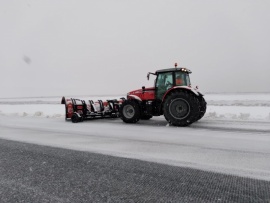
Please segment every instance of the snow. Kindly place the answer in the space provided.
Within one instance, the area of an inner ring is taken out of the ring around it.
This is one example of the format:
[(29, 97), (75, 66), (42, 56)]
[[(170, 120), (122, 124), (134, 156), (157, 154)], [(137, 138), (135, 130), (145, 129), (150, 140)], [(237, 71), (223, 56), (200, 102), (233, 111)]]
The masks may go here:
[[(148, 121), (141, 121), (137, 124), (125, 124), (119, 119), (103, 119), (91, 120), (75, 124), (64, 120), (64, 105), (60, 104), (62, 97), (38, 98), (32, 98), (0, 99), (0, 138), (37, 144), (92, 152), (161, 163), (178, 166), (190, 167), (205, 170), (266, 180), (270, 180), (270, 107), (268, 103), (270, 99), (270, 94), (206, 94), (205, 98), (208, 103), (206, 115), (199, 121), (185, 128), (170, 126), (162, 116), (154, 118)], [(117, 99), (124, 96), (117, 96), (87, 97), (74, 97), (79, 98), (96, 100)]]
[[(270, 93), (239, 93), (237, 94), (206, 94), (205, 98), (208, 104), (206, 113), (205, 118), (214, 119), (220, 118), (224, 119), (243, 120), (265, 120), (270, 121)], [(0, 114), (9, 115), (25, 116), (48, 117), (46, 118), (64, 117), (64, 105), (60, 104), (62, 97), (58, 97), (18, 98), (10, 98), (0, 99)], [(103, 100), (112, 99), (118, 99), (126, 96), (124, 95), (104, 96), (76, 96), (71, 98), (77, 98), (87, 100), (93, 100), (95, 101), (99, 99)]]

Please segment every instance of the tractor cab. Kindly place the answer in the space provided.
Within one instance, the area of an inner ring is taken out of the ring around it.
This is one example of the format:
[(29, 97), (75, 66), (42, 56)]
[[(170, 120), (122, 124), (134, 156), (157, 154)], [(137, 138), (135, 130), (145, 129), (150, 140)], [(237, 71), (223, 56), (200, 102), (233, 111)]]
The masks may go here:
[(148, 73), (147, 77), (149, 80), (150, 74), (155, 75), (156, 75), (155, 84), (155, 96), (157, 100), (162, 100), (163, 97), (166, 92), (170, 89), (174, 87), (181, 86), (186, 86), (190, 87), (191, 85), (189, 75), (192, 72), (188, 69), (184, 68), (173, 68), (169, 69), (165, 69), (159, 70), (154, 73)]

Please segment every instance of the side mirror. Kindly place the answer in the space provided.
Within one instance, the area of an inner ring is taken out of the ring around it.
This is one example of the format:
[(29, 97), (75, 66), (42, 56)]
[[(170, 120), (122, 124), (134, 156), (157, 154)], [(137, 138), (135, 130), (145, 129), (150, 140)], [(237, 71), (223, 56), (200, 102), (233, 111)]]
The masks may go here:
[(147, 77), (148, 81), (150, 77), (150, 72), (148, 72)]

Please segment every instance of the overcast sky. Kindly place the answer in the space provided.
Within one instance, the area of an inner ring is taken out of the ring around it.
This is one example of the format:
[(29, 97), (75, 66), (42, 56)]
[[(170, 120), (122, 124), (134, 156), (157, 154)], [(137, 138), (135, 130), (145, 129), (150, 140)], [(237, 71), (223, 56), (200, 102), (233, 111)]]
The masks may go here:
[(192, 70), (191, 79), (192, 85), (199, 85), (202, 92), (270, 92), (270, 0), (264, 0), (174, 0), (139, 0), (133, 1), (119, 0), (0, 0), (0, 66), (1, 70), (0, 91), (0, 97), (49, 96), (111, 94), (125, 94), (129, 91), (139, 88), (143, 85), (152, 86), (153, 80), (148, 82), (146, 78), (147, 72), (161, 69), (174, 67), (174, 63), (178, 62), (179, 66), (188, 68)]

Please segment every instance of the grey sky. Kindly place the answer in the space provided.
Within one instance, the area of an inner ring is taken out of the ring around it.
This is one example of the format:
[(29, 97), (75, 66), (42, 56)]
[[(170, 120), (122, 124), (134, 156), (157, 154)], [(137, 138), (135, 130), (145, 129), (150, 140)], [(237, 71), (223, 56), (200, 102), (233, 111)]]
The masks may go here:
[(1, 72), (0, 89), (1, 97), (76, 95), (107, 94), (124, 94), (131, 90), (139, 88), (143, 85), (151, 86), (154, 81), (147, 81), (146, 76), (147, 72), (165, 68), (172, 68), (175, 62), (192, 70), (191, 79), (193, 85), (198, 85), (203, 92), (270, 92), (270, 56), (270, 1), (266, 0), (228, 0), (224, 1), (214, 0), (165, 0), (146, 0), (142, 1), (108, 0), (85, 1), (71, 0), (2, 0), (0, 4), (0, 64)]

